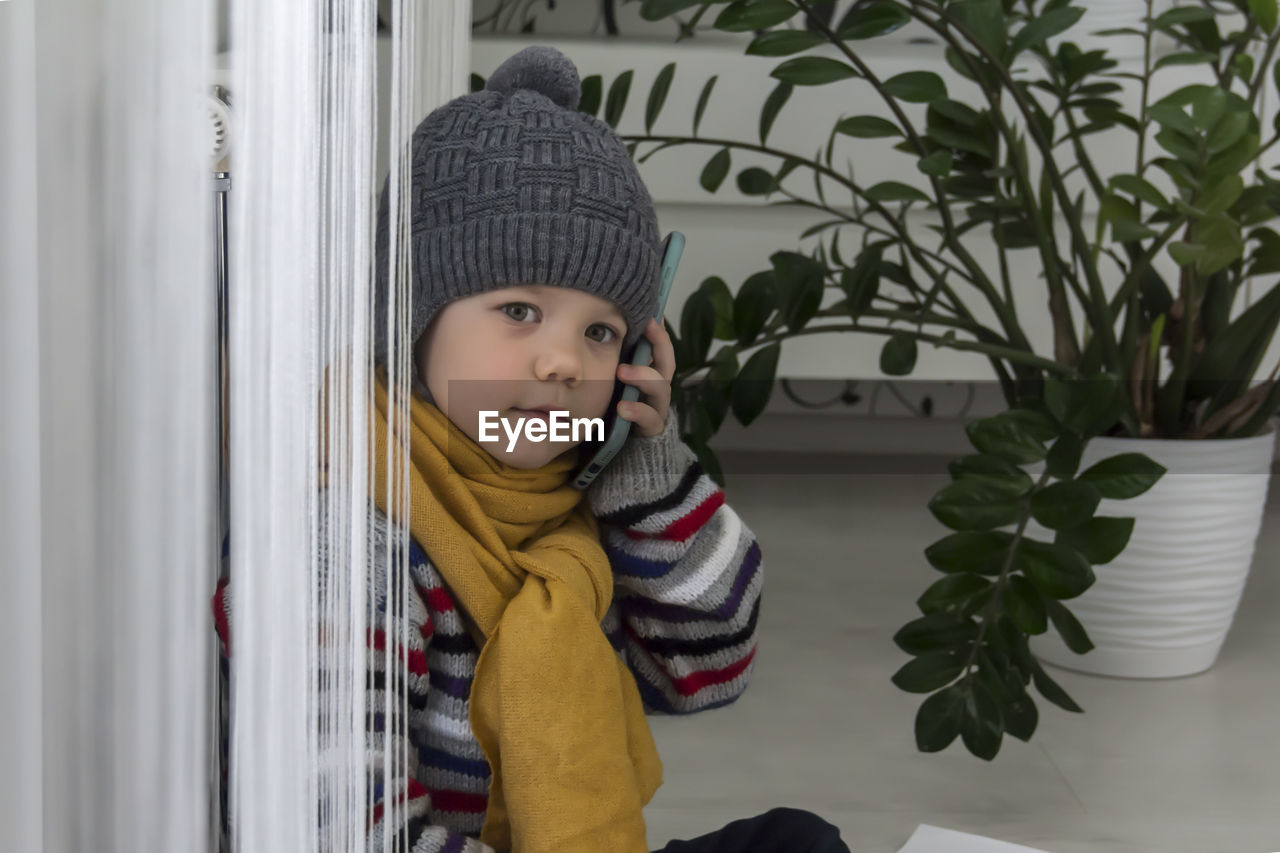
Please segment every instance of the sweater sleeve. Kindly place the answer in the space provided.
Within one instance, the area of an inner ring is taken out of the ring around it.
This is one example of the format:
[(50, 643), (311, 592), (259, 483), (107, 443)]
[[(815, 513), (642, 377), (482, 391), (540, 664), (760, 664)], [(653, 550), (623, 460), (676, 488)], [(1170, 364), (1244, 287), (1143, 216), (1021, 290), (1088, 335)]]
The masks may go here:
[(589, 489), (586, 496), (599, 523), (602, 543), (614, 570), (614, 602), (601, 626), (628, 663), (649, 713), (687, 714), (731, 704), (743, 694), (754, 669), (763, 578), (763, 561), (757, 537), (725, 500), (724, 491), (703, 470), (692, 450), (679, 438), (677, 415), (672, 407), (662, 434), (633, 437)]
[[(403, 646), (410, 670), (425, 658), (427, 638), (431, 636), (429, 613), (414, 583), (400, 585), (408, 590), (403, 621), (388, 617), (386, 603), (387, 556), (386, 545), (388, 534), (386, 517), (374, 507), (368, 553), (372, 571), (366, 572), (368, 601), (373, 605), (372, 623), (367, 631), (366, 710), (373, 728), (365, 750), (366, 783), (371, 799), (364, 823), (366, 828), (365, 851), (381, 853), (385, 834), (392, 833), (392, 847), (416, 853), (497, 853), (491, 846), (428, 821), (432, 800), (418, 773), (419, 744), (414, 742), (414, 727), (399, 719), (402, 701), (388, 701), (389, 690), (385, 676), (386, 635), (389, 629), (408, 641)], [(229, 585), (225, 579), (220, 581), (212, 601), (215, 627), (219, 637), (224, 673), (233, 659), (230, 632), (232, 605)], [(399, 679), (405, 686), (411, 717), (415, 708), (425, 707), (429, 682), (425, 672), (412, 674)], [(392, 782), (390, 790), (384, 790), (384, 759), (389, 754), (409, 757), (405, 774)], [(404, 803), (391, 811), (395, 824), (388, 825), (385, 814), (387, 802)], [(327, 556), (321, 551), (320, 578), (329, 577)], [(336, 761), (320, 758), (320, 767), (335, 768)], [(392, 566), (400, 563), (393, 554)]]

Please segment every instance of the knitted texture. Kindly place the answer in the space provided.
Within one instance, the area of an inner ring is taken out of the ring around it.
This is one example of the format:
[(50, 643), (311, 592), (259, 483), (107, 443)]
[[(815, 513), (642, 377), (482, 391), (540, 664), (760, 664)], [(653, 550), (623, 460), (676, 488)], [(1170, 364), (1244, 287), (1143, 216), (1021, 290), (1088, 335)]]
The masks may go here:
[[(624, 143), (607, 123), (576, 109), (582, 89), (577, 69), (561, 51), (540, 44), (520, 50), (494, 71), (482, 91), (456, 98), (429, 113), (416, 128), (411, 141), (410, 257), (411, 265), (408, 341), (415, 342), (439, 309), (452, 300), (489, 290), (520, 285), (569, 286), (604, 298), (617, 305), (628, 325), (624, 348), (637, 342), (649, 317), (656, 313), (660, 242), (653, 202)], [(389, 296), (389, 174), (381, 190), (375, 242), (374, 355), (385, 363), (401, 327), (389, 338), (387, 323)]]
[[(672, 427), (674, 411), (663, 434), (632, 438), (586, 493), (600, 524), (601, 539), (615, 578), (613, 602), (600, 626), (634, 678), (649, 715), (688, 715), (733, 704), (745, 693), (755, 669), (765, 566), (758, 541)], [(481, 648), (465, 624), (463, 609), (431, 559), (406, 532), (371, 505), (375, 527), (367, 551), (370, 564), (368, 595), (375, 616), (370, 628), (366, 706), (378, 736), (371, 742), (366, 769), (375, 798), (367, 823), (366, 851), (380, 851), (385, 837), (417, 853), (496, 853), (478, 839), (489, 807), (490, 768), (469, 723), (469, 696)], [(402, 700), (389, 701), (384, 649), (387, 631), (409, 643), (401, 664), (409, 673), (396, 679), (408, 695), (408, 720), (399, 719)], [(387, 612), (387, 574), (400, 566), (400, 542), (408, 549), (409, 584), (403, 624)], [(224, 661), (233, 648), (229, 634), (231, 593), (223, 581), (212, 603)], [(409, 774), (382, 791), (382, 768), (388, 750), (411, 756)], [(405, 806), (389, 826), (382, 804), (403, 797)], [(330, 521), (320, 516), (321, 541)]]

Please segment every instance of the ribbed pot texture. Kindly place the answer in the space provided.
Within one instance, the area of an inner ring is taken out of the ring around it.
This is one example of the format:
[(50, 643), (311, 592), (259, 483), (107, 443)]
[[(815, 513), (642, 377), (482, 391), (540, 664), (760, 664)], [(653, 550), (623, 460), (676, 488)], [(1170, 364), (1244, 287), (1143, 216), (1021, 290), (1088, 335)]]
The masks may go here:
[[(1134, 533), (1124, 551), (1114, 561), (1094, 567), (1097, 580), (1084, 594), (1064, 602), (1084, 627), (1096, 648), (1081, 656), (1067, 648), (1051, 624), (1048, 633), (1031, 637), (1030, 650), (1042, 661), (1079, 672), (1133, 678), (1163, 678), (1190, 675), (1209, 669), (1215, 663), (1239, 604), (1252, 561), (1262, 519), (1276, 434), (1270, 424), (1263, 435), (1239, 439), (1187, 440), (1096, 437), (1085, 447), (1080, 472), (1099, 460), (1119, 453), (1142, 452), (1168, 470), (1148, 492), (1128, 500), (1102, 499), (1096, 514), (1135, 517)], [(1026, 534), (1041, 541), (1052, 541), (1053, 533), (1031, 520)], [(1027, 466), (1037, 477), (1042, 466)]]

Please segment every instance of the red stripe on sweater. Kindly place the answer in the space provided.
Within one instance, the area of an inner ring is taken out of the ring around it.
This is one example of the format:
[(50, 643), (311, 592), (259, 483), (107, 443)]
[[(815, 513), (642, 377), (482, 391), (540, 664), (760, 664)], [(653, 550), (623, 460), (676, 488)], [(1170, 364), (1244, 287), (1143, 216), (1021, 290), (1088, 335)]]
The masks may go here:
[[(428, 794), (427, 789), (411, 777), (408, 782), (406, 790), (397, 796), (393, 802), (401, 802), (407, 800), (417, 800)], [(384, 812), (384, 803), (380, 802), (374, 806), (367, 822), (366, 831), (381, 820)]]
[(742, 659), (721, 669), (700, 671), (694, 672), (682, 678), (672, 680), (673, 686), (679, 696), (690, 697), (706, 687), (729, 682), (740, 676), (746, 669), (754, 658), (757, 646), (753, 645), (750, 652)]
[(657, 538), (672, 541), (684, 541), (699, 531), (725, 501), (724, 490), (717, 489), (693, 509), (676, 519), (660, 532), (656, 534), (649, 534), (630, 528), (625, 528), (624, 533), (633, 540)]
[(488, 804), (488, 795), (462, 792), (431, 788), (432, 810), (439, 812), (450, 812), (470, 814), (481, 814), (486, 811)]
[(419, 586), (426, 606), (432, 611), (444, 613), (453, 612), (455, 608), (454, 603), (445, 589), (440, 586), (429, 588)]
[[(427, 675), (427, 662), (425, 653), (421, 650), (407, 649), (401, 643), (397, 647), (399, 659), (404, 660), (407, 652), (408, 671), (416, 675)], [(378, 651), (386, 651), (386, 640), (385, 631), (378, 629), (367, 629), (367, 645), (372, 649)]]

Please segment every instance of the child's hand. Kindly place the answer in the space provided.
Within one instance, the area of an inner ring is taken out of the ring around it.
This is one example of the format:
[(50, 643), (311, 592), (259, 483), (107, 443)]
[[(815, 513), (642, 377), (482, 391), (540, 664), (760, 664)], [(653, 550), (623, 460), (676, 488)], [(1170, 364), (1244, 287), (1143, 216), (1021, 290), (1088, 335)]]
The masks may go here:
[(619, 380), (640, 389), (641, 395), (636, 402), (618, 401), (619, 416), (634, 423), (641, 436), (649, 437), (661, 434), (665, 425), (671, 398), (671, 381), (675, 371), (675, 358), (673, 345), (664, 325), (651, 317), (643, 332), (652, 344), (653, 353), (650, 366), (638, 366), (623, 362), (618, 365), (617, 376)]

